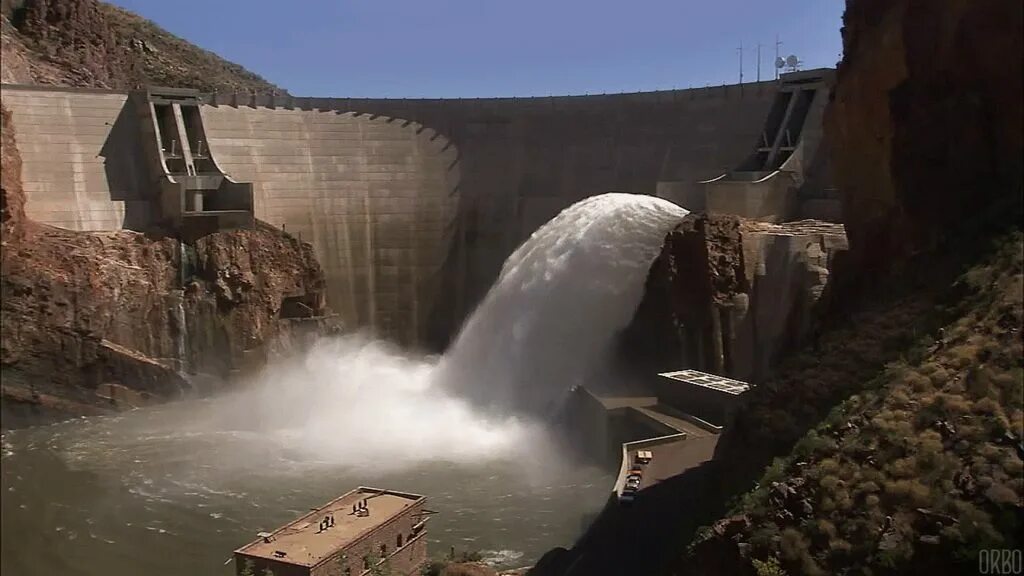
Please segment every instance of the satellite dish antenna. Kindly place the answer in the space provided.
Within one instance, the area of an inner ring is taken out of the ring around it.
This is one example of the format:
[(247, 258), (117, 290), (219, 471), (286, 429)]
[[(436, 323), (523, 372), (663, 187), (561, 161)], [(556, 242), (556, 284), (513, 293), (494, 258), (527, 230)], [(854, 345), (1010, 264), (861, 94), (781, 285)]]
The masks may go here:
[(787, 56), (785, 60), (785, 64), (792, 69), (796, 69), (799, 64), (799, 60), (795, 55), (791, 54), (791, 55)]
[(786, 61), (781, 57), (777, 57), (775, 61), (775, 66), (777, 69), (781, 69), (786, 65)]

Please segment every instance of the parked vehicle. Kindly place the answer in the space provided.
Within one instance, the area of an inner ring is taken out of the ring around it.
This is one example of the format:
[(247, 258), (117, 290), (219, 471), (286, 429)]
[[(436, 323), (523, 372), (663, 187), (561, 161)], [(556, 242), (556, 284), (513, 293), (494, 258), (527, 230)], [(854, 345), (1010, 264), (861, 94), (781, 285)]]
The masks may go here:
[(635, 457), (635, 466), (646, 466), (653, 459), (653, 455), (651, 451), (647, 450), (638, 451)]
[(619, 498), (620, 503), (627, 505), (632, 504), (636, 498), (637, 490), (630, 488), (627, 486), (621, 491)]

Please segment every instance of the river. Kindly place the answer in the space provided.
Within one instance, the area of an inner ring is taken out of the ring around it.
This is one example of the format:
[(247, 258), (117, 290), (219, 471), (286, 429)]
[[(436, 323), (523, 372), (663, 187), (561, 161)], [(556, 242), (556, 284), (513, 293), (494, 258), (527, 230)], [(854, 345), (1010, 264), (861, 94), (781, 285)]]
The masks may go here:
[(643, 295), (646, 278), (667, 234), (688, 212), (670, 202), (650, 196), (612, 193), (587, 198), (568, 208), (531, 235), (506, 261), (499, 277), (443, 358), (422, 358), (359, 334), (321, 341), (301, 355), (277, 362), (232, 394), (6, 433), (3, 438), (2, 568), (4, 576), (99, 575), (109, 576), (230, 574), (231, 550), (359, 485), (426, 494), (429, 508), (438, 511), (427, 528), (435, 556), (452, 547), (483, 551), (501, 566), (527, 565), (553, 546), (569, 546), (611, 495), (613, 474), (582, 464), (560, 451), (541, 423), (572, 386), (605, 373), (614, 336), (628, 325)]
[(199, 431), (180, 424), (211, 408), (211, 402), (191, 401), (114, 416), (81, 419), (53, 425), (6, 432), (3, 436), (2, 477), (3, 500), (1, 570), (5, 576), (105, 575), (109, 576), (233, 574), (232, 550), (254, 539), (257, 532), (276, 527), (360, 484), (425, 494), (429, 509), (438, 511), (428, 525), (430, 555), (440, 556), (453, 546), (460, 550), (480, 550), (497, 566), (511, 567), (529, 564), (554, 545), (569, 546), (606, 499), (613, 481), (610, 472), (558, 458), (532, 458), (526, 466), (516, 458), (482, 459), (478, 465), (468, 461), (423, 461), (394, 468), (363, 462), (356, 466), (330, 460), (318, 461), (267, 440), (263, 434), (228, 429)]

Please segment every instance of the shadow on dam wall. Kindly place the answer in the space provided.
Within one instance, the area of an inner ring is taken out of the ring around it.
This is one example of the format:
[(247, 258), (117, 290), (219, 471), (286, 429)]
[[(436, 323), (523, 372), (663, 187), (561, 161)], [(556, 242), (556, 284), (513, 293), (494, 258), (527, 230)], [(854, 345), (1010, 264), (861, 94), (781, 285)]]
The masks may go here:
[[(566, 207), (583, 198), (612, 190), (655, 195), (658, 180), (697, 181), (717, 176), (748, 156), (778, 89), (774, 81), (742, 85), (629, 94), (528, 98), (431, 100), (301, 98), (220, 93), (207, 96), (202, 111), (211, 150), (222, 167), (238, 181), (253, 182), (256, 216), (311, 243), (326, 273), (328, 302), (349, 326), (364, 326), (403, 344), (441, 350), (495, 280), (506, 257), (534, 230)], [(143, 226), (148, 193), (127, 168), (140, 165), (128, 126), (124, 92), (3, 86), (3, 96), (19, 132), (19, 147), (24, 146), (27, 211), (37, 220), (73, 229), (96, 230)]]

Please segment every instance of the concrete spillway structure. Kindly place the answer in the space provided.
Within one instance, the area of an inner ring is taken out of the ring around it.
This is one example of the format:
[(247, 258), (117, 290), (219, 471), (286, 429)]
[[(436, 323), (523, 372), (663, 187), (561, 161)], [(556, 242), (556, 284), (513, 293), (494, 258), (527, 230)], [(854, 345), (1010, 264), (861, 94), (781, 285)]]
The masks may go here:
[(659, 195), (672, 199), (695, 210), (734, 215), (770, 222), (778, 222), (801, 219), (819, 219), (835, 222), (839, 220), (839, 200), (835, 190), (829, 186), (830, 179), (822, 127), (822, 119), (834, 78), (834, 69), (816, 69), (788, 73), (781, 76), (775, 100), (767, 114), (752, 152), (733, 169), (697, 183), (688, 180), (659, 183)]
[[(579, 199), (611, 190), (655, 194), (659, 180), (698, 182), (722, 173), (744, 158), (760, 134), (779, 87), (773, 82), (739, 86), (598, 96), (440, 100), (327, 99), (221, 94), (203, 96), (199, 110), (206, 141), (219, 169), (235, 181), (252, 183), (255, 217), (311, 242), (327, 276), (327, 301), (351, 327), (364, 326), (404, 344), (444, 344), (494, 281), (505, 258), (536, 228)], [(147, 229), (159, 218), (146, 170), (138, 118), (127, 108), (128, 93), (4, 85), (1, 93), (18, 129), (29, 217), (75, 230)]]

